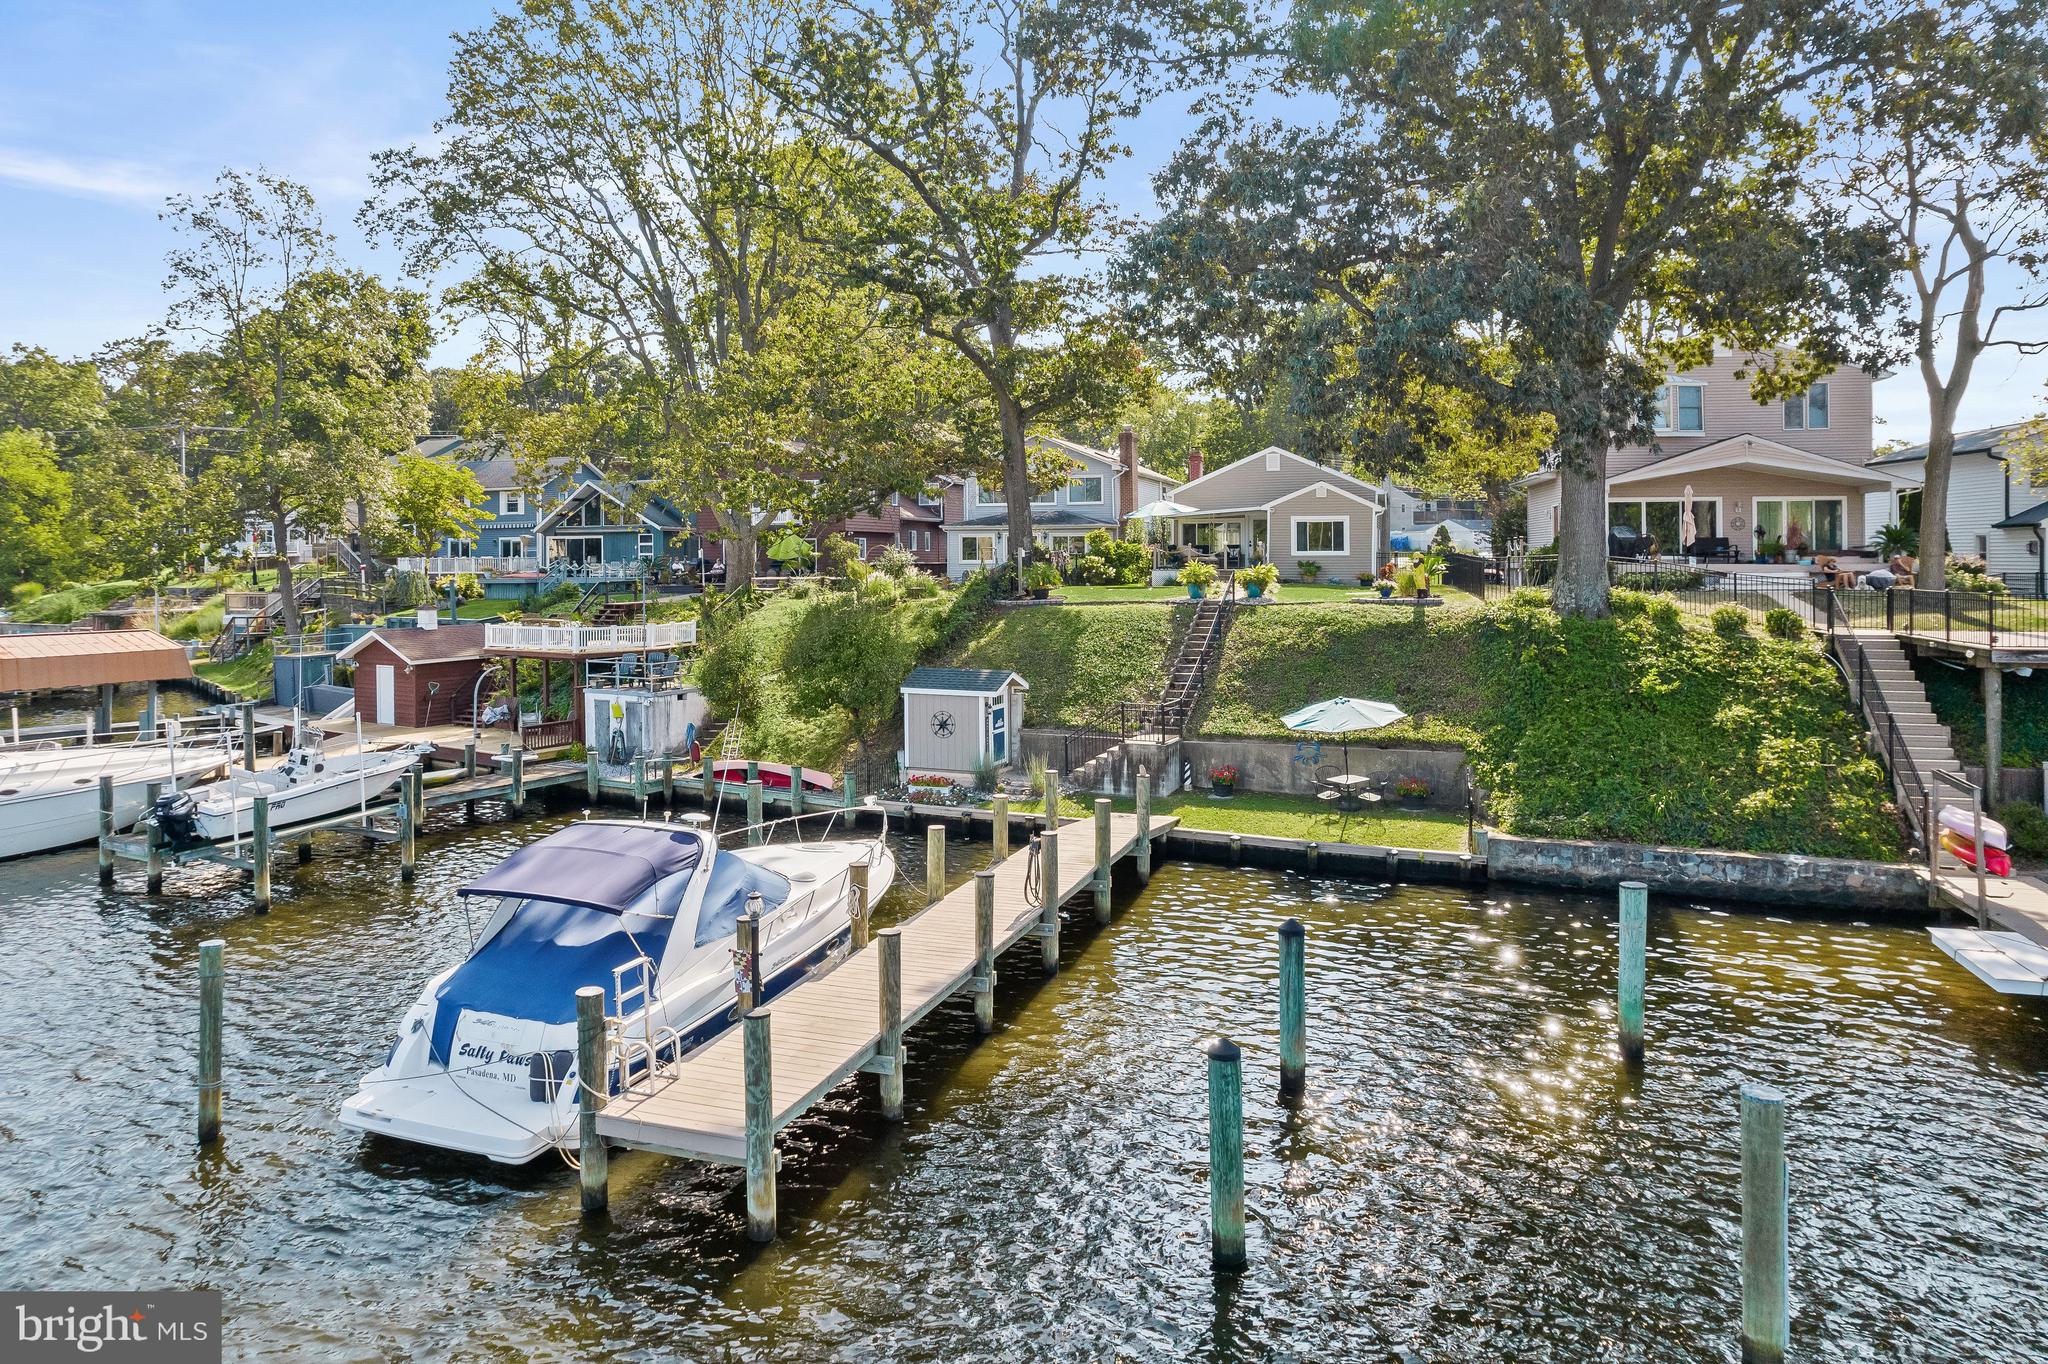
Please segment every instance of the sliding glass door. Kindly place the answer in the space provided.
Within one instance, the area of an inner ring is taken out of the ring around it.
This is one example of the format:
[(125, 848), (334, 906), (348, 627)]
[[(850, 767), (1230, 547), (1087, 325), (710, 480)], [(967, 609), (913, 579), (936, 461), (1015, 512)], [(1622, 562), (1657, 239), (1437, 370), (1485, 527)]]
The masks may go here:
[(1846, 525), (1846, 500), (1841, 498), (1757, 498), (1755, 504), (1758, 545), (1774, 541), (1782, 543), (1788, 552), (1795, 549), (1807, 554), (1841, 552), (1845, 547)]

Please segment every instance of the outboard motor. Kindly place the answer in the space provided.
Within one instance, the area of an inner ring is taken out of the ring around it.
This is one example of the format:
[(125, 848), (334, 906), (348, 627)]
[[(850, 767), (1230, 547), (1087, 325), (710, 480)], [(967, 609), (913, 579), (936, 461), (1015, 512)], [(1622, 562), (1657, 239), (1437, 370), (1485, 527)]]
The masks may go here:
[(147, 822), (159, 833), (163, 842), (175, 848), (203, 842), (196, 823), (196, 804), (190, 793), (183, 791), (173, 791), (160, 797), (152, 808)]

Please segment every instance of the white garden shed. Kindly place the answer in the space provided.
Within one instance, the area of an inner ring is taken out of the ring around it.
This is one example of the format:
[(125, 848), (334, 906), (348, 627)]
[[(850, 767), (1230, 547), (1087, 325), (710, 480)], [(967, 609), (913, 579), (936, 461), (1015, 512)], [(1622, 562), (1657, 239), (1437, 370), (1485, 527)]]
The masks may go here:
[(934, 774), (965, 781), (984, 765), (1000, 768), (1011, 761), (1023, 723), (1024, 696), (1030, 685), (1014, 671), (921, 666), (911, 672), (902, 687), (905, 741), (903, 759), (907, 775)]

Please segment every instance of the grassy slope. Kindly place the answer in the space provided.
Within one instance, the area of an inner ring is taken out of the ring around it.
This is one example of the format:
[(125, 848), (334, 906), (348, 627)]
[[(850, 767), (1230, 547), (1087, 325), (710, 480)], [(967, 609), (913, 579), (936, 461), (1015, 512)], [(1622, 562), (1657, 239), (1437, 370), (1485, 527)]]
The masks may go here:
[(272, 646), (266, 641), (235, 660), (226, 663), (198, 662), (193, 667), (197, 675), (234, 692), (245, 699), (264, 700), (272, 695)]
[(1817, 855), (1895, 857), (1900, 850), (1881, 767), (1861, 749), (1858, 725), (1837, 672), (1811, 643), (1742, 637), (1726, 640), (1655, 599), (1617, 592), (1614, 620), (1562, 621), (1533, 593), (1491, 610), (1475, 656), (1484, 678), (1486, 725), (1474, 760), (1481, 786), (1493, 792), (1492, 817), (1509, 832)]
[[(1960, 669), (1949, 667), (1930, 658), (1916, 664), (1916, 672), (1941, 723), (1950, 727), (1955, 753), (1964, 764), (1981, 765), (1984, 755), (1984, 717), (1980, 673), (1976, 668)], [(2028, 767), (2048, 759), (2048, 674), (2038, 673), (2025, 679), (2007, 671), (2002, 683), (2003, 747), (2004, 766)]]
[(1474, 743), (1484, 707), (1471, 651), (1485, 613), (1452, 606), (1419, 611), (1360, 604), (1240, 611), (1228, 632), (1220, 665), (1195, 720), (1202, 736), (1291, 737), (1279, 717), (1310, 703), (1338, 695), (1393, 702), (1410, 713), (1410, 719), (1372, 734), (1372, 742), (1397, 745)]
[(94, 611), (102, 609), (112, 602), (133, 595), (145, 586), (138, 580), (119, 580), (101, 583), (76, 585), (35, 597), (16, 607), (13, 614), (16, 620), (34, 623), (71, 623)]
[(1192, 615), (1192, 608), (1165, 610), (1150, 606), (1066, 608), (1050, 607), (1014, 608), (990, 612), (942, 661), (951, 666), (1013, 669), (1025, 678), (1031, 689), (1026, 704), (1026, 723), (1033, 727), (1054, 727), (1114, 720), (1117, 702), (1154, 700), (1161, 690), (1174, 646)]

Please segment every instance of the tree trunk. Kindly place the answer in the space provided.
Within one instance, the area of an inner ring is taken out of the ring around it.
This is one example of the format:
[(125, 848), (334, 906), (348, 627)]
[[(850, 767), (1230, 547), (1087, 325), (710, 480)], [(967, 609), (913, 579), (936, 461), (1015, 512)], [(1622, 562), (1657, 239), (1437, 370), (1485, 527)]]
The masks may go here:
[(288, 552), (288, 516), (280, 510), (272, 515), (274, 546), (278, 557), (277, 582), (284, 636), (294, 639), (300, 632), (299, 614), (295, 599), (295, 587)]
[[(1032, 547), (1032, 524), (1030, 476), (1025, 430), (1021, 412), (1008, 393), (998, 392), (997, 404), (1004, 444), (1003, 476), (1009, 544), (1006, 559), (1013, 564)], [(1025, 588), (1021, 576), (1016, 588), (1020, 596)]]
[(1565, 448), (1559, 469), (1560, 493), (1559, 566), (1553, 589), (1554, 608), (1560, 615), (1592, 619), (1604, 618), (1610, 613), (1609, 578), (1607, 559), (1608, 513), (1606, 502), (1605, 447), (1591, 450)]
[(1915, 586), (1931, 590), (1941, 590), (1945, 587), (1946, 559), (1950, 548), (1947, 542), (1946, 516), (1954, 443), (1954, 409), (1946, 404), (1936, 404), (1931, 411), (1932, 418), (1924, 466), (1925, 482), (1921, 490), (1918, 567), (1915, 577)]

